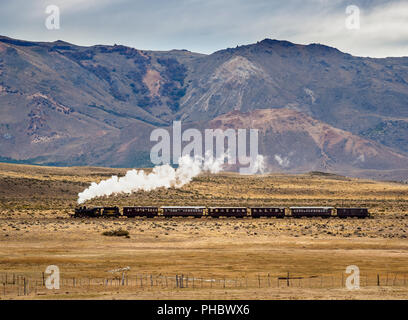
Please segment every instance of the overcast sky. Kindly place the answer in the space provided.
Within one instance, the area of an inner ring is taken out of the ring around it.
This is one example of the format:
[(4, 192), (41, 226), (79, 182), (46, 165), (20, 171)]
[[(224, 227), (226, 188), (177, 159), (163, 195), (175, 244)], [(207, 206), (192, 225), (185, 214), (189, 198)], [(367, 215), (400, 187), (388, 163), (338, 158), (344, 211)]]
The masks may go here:
[[(0, 34), (19, 39), (43, 41), (54, 41), (59, 39), (81, 45), (108, 44), (121, 44), (141, 49), (161, 50), (182, 49), (204, 53), (211, 53), (217, 50), (255, 42), (267, 38), (285, 40), (303, 44), (316, 43), (326, 44), (355, 55), (376, 57), (393, 56), (408, 56), (408, 0), (288, 0), (284, 1), (266, 0), (81, 0), (0, 0)], [(48, 30), (45, 25), (45, 21), (48, 16), (45, 12), (47, 5), (57, 5), (60, 9), (60, 30)], [(355, 4), (360, 10), (360, 29), (346, 29), (346, 7)]]

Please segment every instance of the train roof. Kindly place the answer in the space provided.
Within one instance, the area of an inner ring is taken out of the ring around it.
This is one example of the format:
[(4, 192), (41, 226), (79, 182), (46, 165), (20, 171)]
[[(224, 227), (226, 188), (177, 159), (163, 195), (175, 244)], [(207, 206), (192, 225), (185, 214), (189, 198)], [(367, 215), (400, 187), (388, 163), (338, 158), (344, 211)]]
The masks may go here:
[(290, 207), (290, 209), (334, 209), (334, 207), (298, 207), (294, 206), (296, 207)]
[(246, 209), (246, 207), (207, 207), (210, 209)]
[(281, 209), (285, 209), (287, 207), (281, 207), (265, 206), (251, 206), (247, 208), (255, 209), (262, 208), (260, 209), (267, 208)]
[(163, 206), (160, 208), (167, 209), (180, 209), (178, 208), (183, 209), (204, 209), (207, 207), (203, 206)]
[(125, 206), (122, 208), (159, 208), (156, 206)]

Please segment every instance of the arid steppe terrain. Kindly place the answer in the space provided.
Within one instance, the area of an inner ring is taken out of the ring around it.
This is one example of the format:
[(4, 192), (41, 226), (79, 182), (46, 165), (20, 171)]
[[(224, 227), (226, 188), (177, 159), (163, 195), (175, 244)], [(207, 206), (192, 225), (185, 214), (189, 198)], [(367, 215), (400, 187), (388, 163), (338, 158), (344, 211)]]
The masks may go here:
[[(315, 172), (299, 175), (272, 174), (249, 176), (228, 173), (201, 175), (180, 189), (167, 189), (94, 199), (85, 205), (207, 205), (240, 206), (263, 205), (284, 206), (299, 205), (366, 206), (372, 214), (370, 219), (263, 219), (193, 219), (189, 218), (159, 219), (76, 219), (69, 217), (76, 205), (77, 195), (93, 182), (98, 182), (113, 175), (124, 175), (127, 169), (95, 168), (60, 168), (5, 164), (0, 165), (0, 299), (262, 299), (408, 299), (408, 184), (357, 179)], [(61, 275), (61, 289), (48, 291), (43, 285), (43, 273), (48, 265), (58, 265)], [(360, 290), (345, 289), (346, 269), (351, 264), (360, 268)], [(107, 237), (102, 232), (120, 229), (128, 231), (129, 237)], [(127, 272), (109, 272), (130, 266)]]

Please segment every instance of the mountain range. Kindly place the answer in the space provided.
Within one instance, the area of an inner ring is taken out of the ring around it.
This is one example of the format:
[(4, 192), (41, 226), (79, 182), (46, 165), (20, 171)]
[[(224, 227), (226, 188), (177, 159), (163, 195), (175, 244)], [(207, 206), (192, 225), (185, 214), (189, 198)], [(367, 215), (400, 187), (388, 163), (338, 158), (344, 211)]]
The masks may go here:
[(355, 176), (399, 180), (408, 180), (408, 57), (382, 58), (357, 57), (321, 44), (300, 45), (285, 41), (266, 39), (257, 43), (230, 48), (206, 55), (183, 50), (159, 51), (140, 50), (120, 45), (79, 46), (62, 41), (48, 42), (23, 41), (0, 36), (0, 161), (67, 166), (90, 165), (124, 167), (150, 167), (150, 150), (154, 143), (149, 140), (151, 131), (159, 127), (170, 128), (174, 120), (181, 120), (184, 127), (211, 128), (259, 128), (259, 152), (266, 156), (268, 170), (286, 172), (324, 171)]

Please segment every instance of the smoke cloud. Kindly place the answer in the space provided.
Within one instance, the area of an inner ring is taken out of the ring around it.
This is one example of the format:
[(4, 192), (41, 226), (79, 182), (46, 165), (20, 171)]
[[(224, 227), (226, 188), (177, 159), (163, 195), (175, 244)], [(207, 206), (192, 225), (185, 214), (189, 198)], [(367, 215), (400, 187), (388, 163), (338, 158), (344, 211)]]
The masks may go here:
[(254, 166), (254, 173), (260, 172), (261, 174), (265, 173), (266, 167), (266, 157), (262, 155), (257, 155), (256, 160)]
[(167, 164), (154, 167), (151, 173), (147, 174), (142, 170), (130, 170), (122, 177), (114, 176), (97, 184), (94, 181), (89, 188), (78, 194), (78, 204), (81, 204), (96, 197), (107, 196), (114, 194), (126, 193), (129, 194), (140, 190), (147, 191), (151, 191), (161, 187), (168, 188), (172, 187), (179, 188), (190, 182), (195, 177), (204, 171), (215, 173), (222, 171), (225, 155), (217, 159), (207, 156), (203, 159), (202, 157), (192, 157), (185, 155), (179, 159), (179, 167), (176, 169)]

